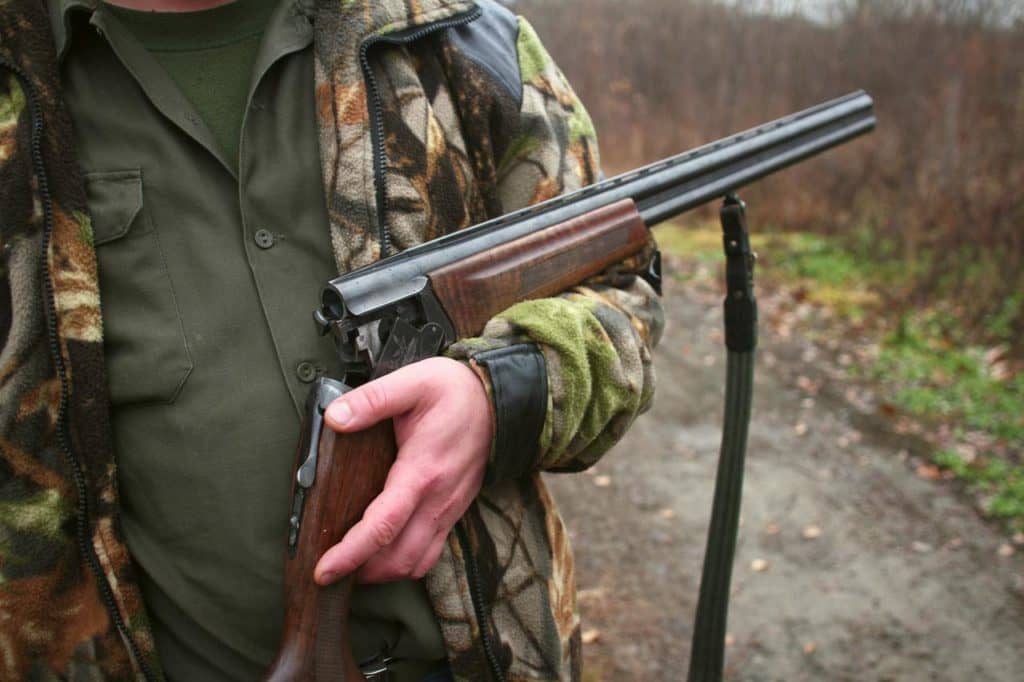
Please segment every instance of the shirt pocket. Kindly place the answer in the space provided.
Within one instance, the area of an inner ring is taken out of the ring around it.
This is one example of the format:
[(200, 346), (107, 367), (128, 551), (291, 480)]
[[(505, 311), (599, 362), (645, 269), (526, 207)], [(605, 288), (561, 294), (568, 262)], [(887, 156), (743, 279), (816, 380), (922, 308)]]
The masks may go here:
[(157, 231), (143, 205), (142, 176), (140, 169), (85, 173), (85, 181), (88, 206), (91, 212), (99, 270), (99, 281), (104, 333), (104, 349), (112, 404), (117, 405), (148, 402), (173, 402), (181, 391), (193, 367), (177, 302)]

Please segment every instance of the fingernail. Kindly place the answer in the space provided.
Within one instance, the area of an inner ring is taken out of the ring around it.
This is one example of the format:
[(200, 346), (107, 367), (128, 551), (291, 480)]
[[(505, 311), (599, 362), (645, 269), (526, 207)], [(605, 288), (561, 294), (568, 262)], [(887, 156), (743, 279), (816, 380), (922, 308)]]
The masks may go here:
[(350, 422), (353, 416), (351, 408), (349, 406), (346, 402), (333, 403), (328, 409), (329, 417), (336, 423), (343, 426)]
[(328, 585), (334, 582), (337, 578), (337, 574), (333, 572), (326, 572), (321, 574), (318, 582), (322, 585)]

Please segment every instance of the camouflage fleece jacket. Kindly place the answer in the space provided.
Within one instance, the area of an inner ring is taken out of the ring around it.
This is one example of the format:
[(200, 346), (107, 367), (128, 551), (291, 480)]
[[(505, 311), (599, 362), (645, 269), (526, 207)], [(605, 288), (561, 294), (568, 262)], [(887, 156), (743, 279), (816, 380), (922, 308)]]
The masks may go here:
[[(52, 37), (43, 0), (0, 0), (0, 679), (161, 679), (160, 666), (119, 522), (115, 461), (111, 440), (96, 259), (80, 170), (73, 156), (68, 113), (61, 99)], [(318, 0), (315, 12), (315, 72), (321, 155), (334, 256), (342, 272), (367, 264), (384, 255), (591, 182), (599, 164), (589, 117), (527, 23), (487, 0)], [(507, 390), (492, 369), (516, 354), (544, 383), (533, 442), (521, 450), (494, 447), (487, 484), (453, 532), (438, 564), (425, 579), (457, 679), (550, 680), (579, 678), (580, 642), (572, 560), (566, 533), (538, 471), (585, 469), (616, 441), (652, 397), (651, 349), (661, 330), (661, 307), (647, 283), (620, 270), (560, 296), (518, 304), (492, 321), (480, 337), (458, 343), (450, 353), (475, 365), (494, 396)]]

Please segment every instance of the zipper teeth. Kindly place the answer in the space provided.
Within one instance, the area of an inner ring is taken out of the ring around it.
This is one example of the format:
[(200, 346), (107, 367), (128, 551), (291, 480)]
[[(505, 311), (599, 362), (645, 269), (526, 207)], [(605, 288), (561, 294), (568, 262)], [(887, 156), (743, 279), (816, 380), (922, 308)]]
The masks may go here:
[(375, 35), (364, 41), (360, 49), (360, 63), (369, 93), (370, 102), (371, 136), (371, 144), (373, 148), (373, 162), (381, 257), (390, 256), (391, 248), (390, 233), (387, 218), (387, 207), (388, 201), (385, 177), (387, 161), (384, 139), (383, 105), (376, 78), (372, 70), (368, 56), (369, 49), (379, 43), (402, 45), (413, 42), (438, 31), (464, 26), (478, 19), (483, 12), (479, 7), (475, 7), (465, 14), (430, 24), (408, 34), (399, 36), (383, 35)]
[(504, 675), (493, 649), (486, 625), (485, 614), (483, 606), (482, 589), (479, 572), (465, 529), (462, 525), (456, 525), (456, 532), (462, 549), (469, 580), (470, 595), (480, 631), (484, 652), (490, 666), (494, 679), (500, 682), (504, 682)]
[(375, 197), (377, 208), (377, 216), (382, 258), (390, 254), (390, 236), (386, 220), (387, 198), (384, 176), (386, 161), (383, 142), (383, 118), (379, 113), (382, 108), (381, 100), (375, 76), (370, 66), (367, 54), (369, 49), (376, 41), (366, 41), (361, 49), (360, 54), (361, 67), (370, 93), (371, 141), (373, 149), (373, 168), (375, 183)]
[[(391, 247), (387, 216), (387, 195), (385, 177), (387, 160), (384, 142), (383, 105), (377, 81), (370, 64), (368, 55), (370, 48), (379, 43), (398, 45), (411, 43), (435, 32), (467, 25), (480, 17), (483, 11), (477, 6), (463, 15), (430, 24), (403, 36), (376, 35), (364, 41), (360, 49), (360, 63), (369, 94), (369, 113), (371, 121), (371, 137), (381, 253), (381, 258), (390, 255)], [(495, 653), (486, 624), (479, 571), (472, 554), (468, 538), (463, 527), (456, 525), (456, 531), (463, 551), (469, 582), (471, 600), (480, 631), (483, 650), (494, 679), (501, 682), (505, 679)]]
[(28, 101), (32, 123), (31, 142), (31, 153), (44, 213), (44, 227), (41, 256), (45, 272), (43, 283), (49, 332), (48, 337), (50, 354), (55, 365), (60, 383), (60, 401), (57, 420), (57, 432), (60, 449), (71, 467), (78, 496), (78, 510), (76, 526), (80, 550), (85, 557), (95, 578), (106, 608), (120, 634), (124, 637), (145, 678), (149, 680), (155, 679), (118, 610), (110, 585), (94, 552), (86, 540), (89, 529), (88, 519), (89, 505), (84, 474), (72, 451), (67, 422), (68, 386), (67, 375), (57, 336), (57, 319), (54, 294), (48, 260), (48, 252), (53, 226), (53, 209), (42, 151), (42, 120), (37, 93), (23, 70), (5, 59), (0, 59), (0, 63), (14, 73), (24, 87)]

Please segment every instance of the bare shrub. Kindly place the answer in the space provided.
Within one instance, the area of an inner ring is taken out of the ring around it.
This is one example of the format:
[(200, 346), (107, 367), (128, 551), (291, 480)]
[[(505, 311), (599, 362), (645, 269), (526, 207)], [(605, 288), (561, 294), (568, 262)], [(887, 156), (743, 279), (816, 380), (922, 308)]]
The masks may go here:
[[(961, 300), (962, 321), (983, 330), (983, 322), (1024, 287), (1023, 197), (1019, 189), (1024, 181), (1024, 22), (1011, 20), (1014, 3), (994, 0), (845, 0), (835, 3), (830, 21), (814, 21), (799, 13), (753, 14), (737, 6), (694, 0), (588, 0), (584, 2), (531, 0), (515, 4), (532, 22), (592, 113), (601, 136), (605, 170), (616, 173), (858, 88), (868, 90), (875, 98), (880, 127), (872, 137), (778, 175), (745, 192), (759, 225), (859, 236), (875, 258), (899, 258), (919, 274), (911, 291), (889, 292), (897, 304), (912, 305), (938, 292)], [(1011, 314), (1010, 328), (1024, 331), (1024, 309)]]

